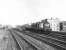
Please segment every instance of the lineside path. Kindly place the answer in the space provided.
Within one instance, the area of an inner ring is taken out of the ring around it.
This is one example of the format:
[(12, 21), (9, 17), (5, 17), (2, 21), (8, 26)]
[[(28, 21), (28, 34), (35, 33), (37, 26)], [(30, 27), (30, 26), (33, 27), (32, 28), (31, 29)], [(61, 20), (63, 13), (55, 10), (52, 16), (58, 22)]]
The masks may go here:
[(7, 50), (8, 38), (8, 31), (4, 30), (5, 29), (0, 29), (0, 50)]
[(9, 31), (4, 29), (0, 29), (0, 50), (17, 50), (16, 47), (15, 43)]

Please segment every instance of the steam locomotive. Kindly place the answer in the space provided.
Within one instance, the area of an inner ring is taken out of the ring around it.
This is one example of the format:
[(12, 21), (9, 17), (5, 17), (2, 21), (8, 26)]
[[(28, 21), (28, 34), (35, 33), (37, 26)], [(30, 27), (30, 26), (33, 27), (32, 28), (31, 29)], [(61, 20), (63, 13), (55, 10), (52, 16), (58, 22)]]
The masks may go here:
[(33, 23), (33, 24), (27, 27), (26, 26), (26, 30), (28, 30), (34, 32), (41, 32), (39, 33), (43, 32), (47, 32), (52, 31), (50, 27), (50, 24), (47, 22), (36, 22), (38, 23)]

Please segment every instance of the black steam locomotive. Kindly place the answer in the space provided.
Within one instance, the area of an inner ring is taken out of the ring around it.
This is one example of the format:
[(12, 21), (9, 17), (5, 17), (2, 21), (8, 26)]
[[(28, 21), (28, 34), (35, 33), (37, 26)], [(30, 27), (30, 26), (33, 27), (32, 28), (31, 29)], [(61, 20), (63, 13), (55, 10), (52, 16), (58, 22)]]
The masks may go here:
[(26, 27), (26, 31), (27, 30), (34, 32), (39, 32), (39, 33), (43, 32), (47, 32), (51, 31), (50, 24), (47, 22), (36, 22), (38, 23), (34, 23), (28, 27)]

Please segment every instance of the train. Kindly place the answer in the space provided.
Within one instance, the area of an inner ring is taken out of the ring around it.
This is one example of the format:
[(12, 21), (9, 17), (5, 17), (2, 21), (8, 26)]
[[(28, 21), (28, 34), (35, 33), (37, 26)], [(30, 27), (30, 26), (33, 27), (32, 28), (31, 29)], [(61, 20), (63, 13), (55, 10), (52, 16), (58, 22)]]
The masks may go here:
[(39, 33), (52, 31), (51, 27), (50, 29), (50, 24), (47, 22), (38, 22), (36, 23), (32, 23), (30, 26), (26, 27), (27, 28), (25, 29), (30, 31)]

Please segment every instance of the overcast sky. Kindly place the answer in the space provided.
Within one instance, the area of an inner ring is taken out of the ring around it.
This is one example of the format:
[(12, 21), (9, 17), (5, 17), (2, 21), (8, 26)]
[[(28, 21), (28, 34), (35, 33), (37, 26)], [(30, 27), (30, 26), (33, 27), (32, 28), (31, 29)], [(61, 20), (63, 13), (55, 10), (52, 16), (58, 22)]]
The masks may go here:
[(30, 23), (33, 22), (38, 21), (45, 18), (56, 17), (60, 18), (60, 20), (66, 20), (66, 0), (0, 0), (0, 24), (4, 24), (2, 25), (6, 24), (15, 25), (19, 25), (20, 24), (21, 25), (26, 23)]

